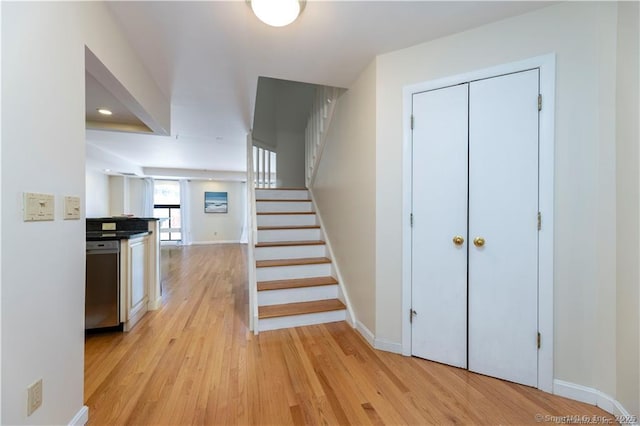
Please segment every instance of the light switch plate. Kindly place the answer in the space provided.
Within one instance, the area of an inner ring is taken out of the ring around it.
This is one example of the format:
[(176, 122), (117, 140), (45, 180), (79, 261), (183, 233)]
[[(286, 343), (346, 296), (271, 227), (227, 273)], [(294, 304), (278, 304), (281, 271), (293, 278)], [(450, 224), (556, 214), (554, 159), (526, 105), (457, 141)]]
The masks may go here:
[(64, 220), (75, 220), (80, 219), (80, 201), (81, 203), (80, 197), (70, 196), (64, 196)]
[(28, 193), (24, 193), (23, 209), (24, 213), (24, 221), (54, 221), (54, 196), (50, 194)]

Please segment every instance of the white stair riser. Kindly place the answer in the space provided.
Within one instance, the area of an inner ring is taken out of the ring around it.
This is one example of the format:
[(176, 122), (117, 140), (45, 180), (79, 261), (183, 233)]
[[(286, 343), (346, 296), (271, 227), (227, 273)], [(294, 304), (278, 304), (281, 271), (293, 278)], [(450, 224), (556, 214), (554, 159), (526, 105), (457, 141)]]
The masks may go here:
[(256, 247), (255, 252), (255, 260), (261, 260), (288, 259), (322, 257), (326, 257), (327, 254), (325, 245), (310, 245), (308, 246), (296, 246), (274, 247)]
[(291, 241), (298, 241), (321, 240), (321, 234), (320, 229), (292, 229), (290, 230), (258, 230), (258, 242), (268, 242)]
[(317, 220), (315, 214), (308, 214), (304, 215), (257, 215), (257, 226), (294, 226), (317, 225)]
[(325, 264), (303, 265), (289, 266), (267, 267), (256, 268), (256, 281), (267, 281), (293, 279), (304, 278), (311, 278), (316, 277), (331, 276), (332, 272), (332, 268), (330, 263)]
[(300, 199), (304, 200), (309, 199), (308, 190), (267, 190), (255, 189), (255, 199)]
[(346, 319), (346, 310), (340, 310), (338, 311), (334, 311), (310, 314), (262, 319), (258, 320), (258, 331), (264, 331), (303, 326), (332, 322), (343, 321)]
[(276, 290), (262, 291), (258, 291), (258, 305), (263, 306), (313, 301), (319, 300), (336, 299), (338, 296), (338, 285), (327, 285), (325, 286), (321, 286), (298, 288)]
[(266, 202), (256, 202), (256, 211), (259, 212), (308, 212), (312, 211), (312, 202), (273, 202), (270, 201)]

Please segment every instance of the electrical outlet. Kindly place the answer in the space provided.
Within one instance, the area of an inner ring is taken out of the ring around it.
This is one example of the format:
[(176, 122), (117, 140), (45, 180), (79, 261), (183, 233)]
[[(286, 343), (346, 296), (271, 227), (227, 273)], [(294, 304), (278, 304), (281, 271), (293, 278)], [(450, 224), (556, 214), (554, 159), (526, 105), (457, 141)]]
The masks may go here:
[(27, 410), (27, 416), (29, 416), (35, 411), (42, 405), (43, 393), (43, 386), (42, 379), (41, 379), (30, 385), (27, 389), (28, 393)]

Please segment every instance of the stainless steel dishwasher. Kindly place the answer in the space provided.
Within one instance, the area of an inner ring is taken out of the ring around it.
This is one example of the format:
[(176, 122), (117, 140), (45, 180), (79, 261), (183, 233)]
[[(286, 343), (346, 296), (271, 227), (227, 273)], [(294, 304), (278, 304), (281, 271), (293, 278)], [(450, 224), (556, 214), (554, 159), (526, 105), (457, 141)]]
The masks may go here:
[(85, 305), (85, 330), (106, 329), (121, 327), (120, 318), (120, 240), (108, 240), (106, 241), (86, 241), (86, 282)]

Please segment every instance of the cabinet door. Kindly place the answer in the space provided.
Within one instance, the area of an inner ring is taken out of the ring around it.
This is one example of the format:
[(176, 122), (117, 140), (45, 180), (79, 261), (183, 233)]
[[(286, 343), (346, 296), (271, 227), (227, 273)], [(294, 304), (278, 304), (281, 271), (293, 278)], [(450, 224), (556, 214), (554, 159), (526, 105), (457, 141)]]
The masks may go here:
[(130, 309), (134, 310), (142, 303), (146, 303), (147, 295), (147, 264), (146, 260), (147, 252), (147, 239), (142, 240), (137, 242), (131, 243), (130, 248), (131, 286), (131, 296)]
[[(537, 222), (538, 204), (538, 69), (470, 83), (469, 98), (469, 255), (469, 370), (531, 386), (537, 386), (538, 238)], [(477, 246), (472, 242), (476, 238), (482, 238), (485, 245)]]
[[(460, 367), (467, 367), (467, 201), (468, 136), (467, 131), (468, 84), (418, 93), (413, 96), (413, 113), (414, 119), (412, 164), (413, 184), (412, 211), (413, 217), (412, 240), (412, 307), (416, 311), (412, 323), (412, 355)], [(465, 242), (454, 243), (455, 236), (462, 238)]]

